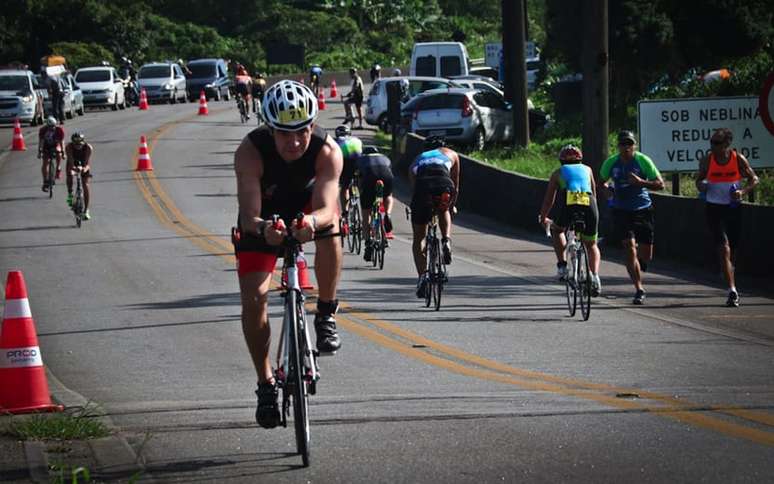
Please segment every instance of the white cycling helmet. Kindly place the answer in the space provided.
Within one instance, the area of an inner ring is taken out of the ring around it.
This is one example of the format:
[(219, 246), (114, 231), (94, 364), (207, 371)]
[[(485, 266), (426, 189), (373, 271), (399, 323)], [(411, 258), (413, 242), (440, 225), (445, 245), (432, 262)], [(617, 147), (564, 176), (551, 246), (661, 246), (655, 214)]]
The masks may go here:
[(56, 126), (57, 122), (58, 122), (56, 118), (54, 116), (50, 116), (46, 118), (46, 125), (51, 127)]
[(318, 113), (318, 100), (310, 88), (303, 84), (292, 80), (282, 80), (271, 86), (265, 93), (262, 104), (262, 112), (264, 120), (272, 128), (287, 131), (297, 131), (306, 127), (314, 122)]

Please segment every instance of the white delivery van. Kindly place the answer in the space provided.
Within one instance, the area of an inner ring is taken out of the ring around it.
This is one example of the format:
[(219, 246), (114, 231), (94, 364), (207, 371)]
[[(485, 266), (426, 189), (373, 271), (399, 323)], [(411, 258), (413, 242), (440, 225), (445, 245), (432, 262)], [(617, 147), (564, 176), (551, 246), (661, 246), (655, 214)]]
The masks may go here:
[(468, 75), (470, 62), (465, 46), (459, 42), (428, 42), (426, 43), (416, 43), (413, 48), (409, 76), (445, 77), (464, 75)]

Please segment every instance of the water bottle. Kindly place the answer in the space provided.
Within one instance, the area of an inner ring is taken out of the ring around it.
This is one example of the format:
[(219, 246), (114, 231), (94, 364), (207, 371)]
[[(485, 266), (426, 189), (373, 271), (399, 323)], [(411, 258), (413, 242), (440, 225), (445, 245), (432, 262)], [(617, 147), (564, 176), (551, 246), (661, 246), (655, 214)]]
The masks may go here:
[(739, 188), (738, 184), (734, 183), (730, 186), (729, 193), (730, 197), (730, 201), (729, 206), (732, 208), (736, 208), (740, 206), (741, 201), (736, 199), (735, 194), (735, 193)]

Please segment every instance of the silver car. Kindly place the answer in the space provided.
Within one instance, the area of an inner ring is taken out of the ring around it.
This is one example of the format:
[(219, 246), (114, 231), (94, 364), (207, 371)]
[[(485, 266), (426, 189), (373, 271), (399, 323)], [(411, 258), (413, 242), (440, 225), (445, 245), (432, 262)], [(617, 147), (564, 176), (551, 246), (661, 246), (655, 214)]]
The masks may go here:
[(421, 136), (443, 136), (451, 143), (469, 146), (475, 150), (482, 150), (487, 144), (511, 140), (513, 134), (512, 106), (496, 93), (466, 88), (453, 88), (428, 91), (419, 95), (404, 106), (403, 111), (411, 114), (411, 131)]
[(181, 68), (177, 63), (165, 62), (163, 63), (152, 63), (143, 65), (137, 75), (138, 89), (145, 89), (148, 100), (175, 103), (179, 101), (183, 102), (187, 101), (186, 79)]
[(372, 86), (367, 99), (366, 106), (365, 119), (368, 124), (377, 126), (381, 129), (386, 132), (390, 129), (387, 117), (387, 82), (394, 81), (400, 81), (405, 78), (408, 82), (408, 89), (407, 98), (409, 99), (420, 93), (433, 89), (459, 87), (455, 82), (445, 78), (414, 76), (407, 76), (405, 77), (390, 77), (378, 79)]

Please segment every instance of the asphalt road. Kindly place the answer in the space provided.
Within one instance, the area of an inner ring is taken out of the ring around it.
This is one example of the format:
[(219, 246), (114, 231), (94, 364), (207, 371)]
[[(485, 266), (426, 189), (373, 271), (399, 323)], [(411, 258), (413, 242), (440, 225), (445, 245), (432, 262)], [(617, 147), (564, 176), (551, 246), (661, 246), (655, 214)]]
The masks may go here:
[[(196, 116), (196, 105), (152, 106), (149, 112), (96, 112), (68, 123), (67, 130), (82, 129), (95, 147), (92, 219), (77, 230), (67, 209), (62, 183), (51, 200), (41, 192), (34, 137), (25, 129), (28, 152), (0, 154), (0, 271), (23, 270), (45, 362), (56, 379), (54, 397), (65, 389), (103, 407), (144, 463), (143, 479), (161, 482), (763, 482), (774, 480), (774, 299), (761, 287), (741, 287), (743, 307), (726, 309), (720, 282), (695, 271), (659, 262), (647, 276), (648, 304), (640, 309), (630, 306), (631, 288), (621, 264), (605, 260), (601, 273), (606, 297), (596, 300), (589, 322), (567, 316), (562, 287), (553, 278), (552, 251), (538, 233), (515, 232), (469, 214), (460, 214), (453, 236), (455, 255), (441, 311), (426, 310), (413, 295), (415, 279), (410, 256), (410, 230), (400, 202), (394, 211), (396, 230), (383, 272), (372, 268), (355, 255), (346, 255), (339, 294), (343, 309), (337, 318), (344, 346), (337, 356), (321, 360), (322, 379), (311, 404), (313, 465), (302, 469), (291, 429), (263, 430), (254, 423), (254, 373), (241, 334), (238, 287), (228, 235), (237, 215), (232, 154), (251, 126), (240, 124), (233, 103), (210, 102), (210, 116)], [(140, 175), (133, 171), (140, 134), (149, 136), (154, 172)], [(331, 131), (343, 117), (341, 104), (329, 103), (320, 123)], [(279, 295), (272, 296), (272, 320), (279, 316)], [(405, 186), (398, 187), (398, 200), (407, 201)]]

